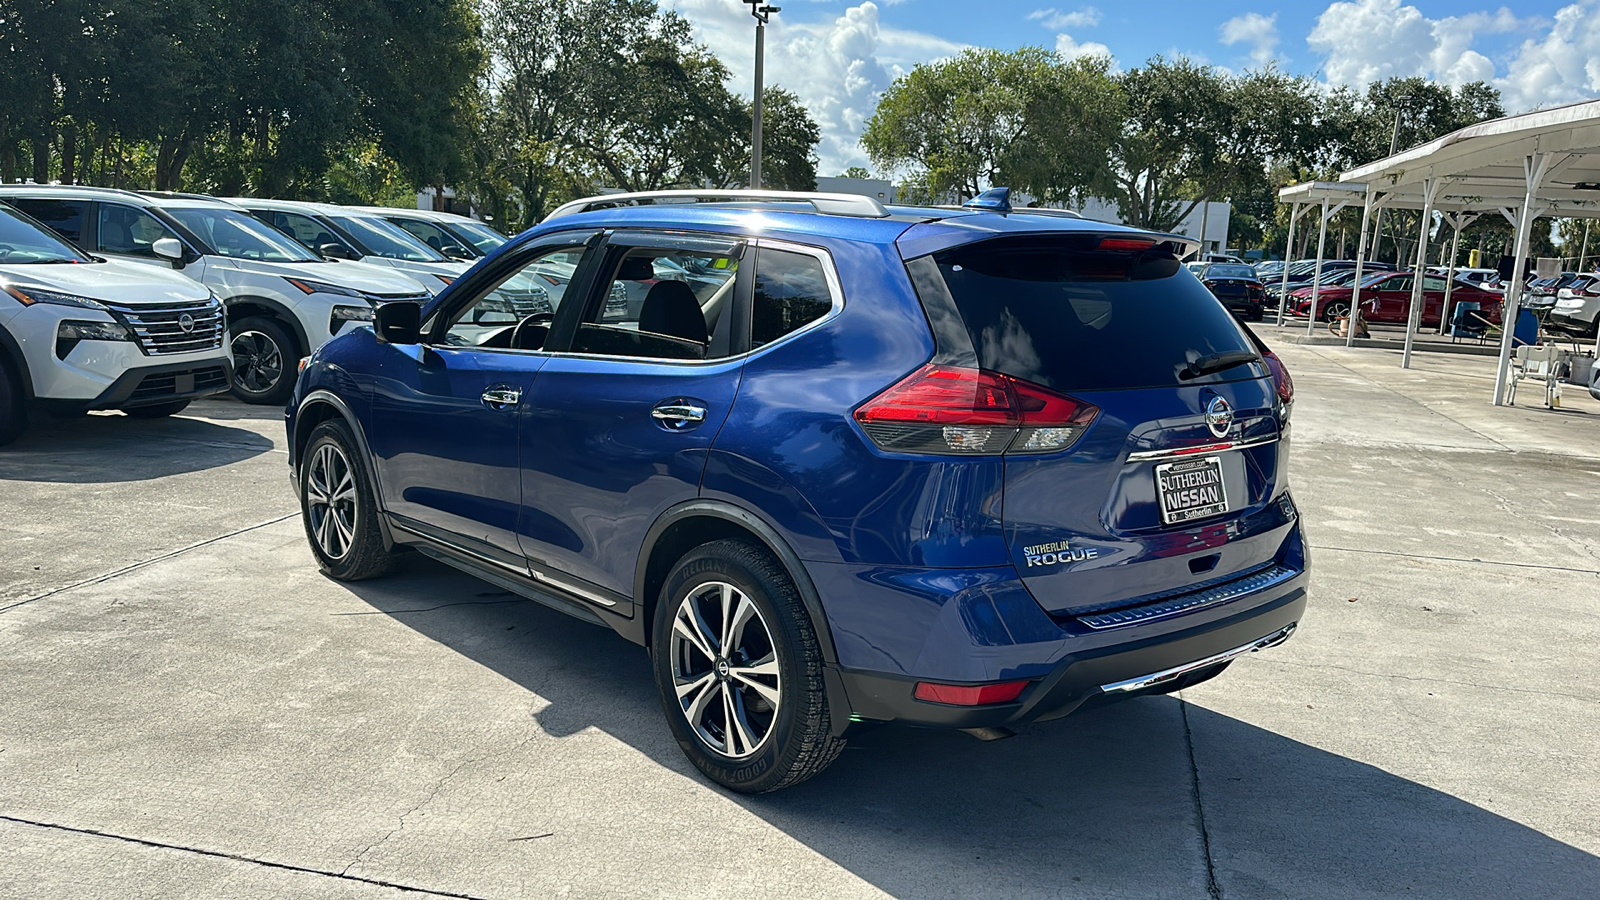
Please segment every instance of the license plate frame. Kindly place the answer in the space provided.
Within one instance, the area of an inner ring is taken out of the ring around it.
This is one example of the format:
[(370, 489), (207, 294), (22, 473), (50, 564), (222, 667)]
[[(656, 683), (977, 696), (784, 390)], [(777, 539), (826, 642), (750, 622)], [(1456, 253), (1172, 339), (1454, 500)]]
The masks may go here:
[[(1181, 460), (1157, 465), (1154, 470), (1154, 483), (1164, 525), (1184, 524), (1228, 513), (1230, 509), (1222, 456), (1215, 455)], [(1174, 485), (1171, 480), (1182, 477), (1183, 481)], [(1193, 496), (1186, 496), (1192, 492), (1200, 492)]]

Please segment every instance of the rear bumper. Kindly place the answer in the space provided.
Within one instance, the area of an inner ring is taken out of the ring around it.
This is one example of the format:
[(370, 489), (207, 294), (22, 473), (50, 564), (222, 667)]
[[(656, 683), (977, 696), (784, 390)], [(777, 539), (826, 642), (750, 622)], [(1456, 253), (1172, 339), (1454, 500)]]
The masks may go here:
[(1285, 641), (1300, 622), (1307, 604), (1304, 575), (1276, 597), (1225, 617), (1173, 633), (1139, 639), (1130, 634), (1130, 642), (1067, 655), (1045, 675), (1034, 680), (1014, 703), (980, 707), (962, 707), (916, 700), (912, 694), (919, 679), (847, 670), (840, 673), (855, 720), (953, 728), (1011, 726), (1067, 715), (1083, 706), (1161, 690), (1189, 671), (1200, 671)]

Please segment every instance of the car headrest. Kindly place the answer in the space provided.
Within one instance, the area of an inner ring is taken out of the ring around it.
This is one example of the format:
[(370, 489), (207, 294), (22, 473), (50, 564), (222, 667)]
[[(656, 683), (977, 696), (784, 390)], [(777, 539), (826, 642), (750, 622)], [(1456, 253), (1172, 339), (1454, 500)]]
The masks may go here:
[(631, 256), (623, 259), (616, 276), (616, 280), (650, 280), (656, 278), (653, 266), (653, 258), (641, 256)]
[(687, 284), (677, 281), (661, 281), (652, 286), (640, 309), (639, 330), (675, 337), (704, 344), (709, 342), (709, 336), (702, 310), (692, 290)]

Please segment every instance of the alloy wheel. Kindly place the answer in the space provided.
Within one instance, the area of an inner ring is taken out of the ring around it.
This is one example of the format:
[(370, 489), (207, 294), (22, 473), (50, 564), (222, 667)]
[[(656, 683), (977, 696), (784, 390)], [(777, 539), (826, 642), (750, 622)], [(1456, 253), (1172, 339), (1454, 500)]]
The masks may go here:
[(674, 615), (670, 645), (671, 673), (678, 705), (693, 730), (709, 748), (726, 757), (741, 759), (755, 754), (771, 736), (782, 700), (782, 686), (775, 646), (769, 627), (756, 603), (741, 590), (725, 582), (707, 582), (690, 589)]
[(349, 553), (356, 534), (357, 489), (350, 461), (336, 444), (324, 443), (315, 450), (306, 476), (306, 505), (311, 531), (322, 553), (330, 560), (341, 560)]
[(276, 386), (283, 374), (283, 362), (281, 350), (271, 336), (259, 331), (243, 331), (233, 337), (230, 347), (234, 362), (236, 384), (242, 389), (251, 393), (260, 394), (266, 393)]

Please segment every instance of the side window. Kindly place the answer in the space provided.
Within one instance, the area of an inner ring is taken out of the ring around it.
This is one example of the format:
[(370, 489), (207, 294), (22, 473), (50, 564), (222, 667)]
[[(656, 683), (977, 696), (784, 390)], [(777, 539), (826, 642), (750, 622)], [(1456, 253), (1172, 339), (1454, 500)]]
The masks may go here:
[(322, 225), (308, 216), (278, 211), (267, 212), (270, 222), (275, 228), (288, 234), (298, 242), (310, 249), (317, 250), (322, 244), (333, 243), (343, 248), (344, 244)]
[(443, 342), (450, 346), (534, 350), (542, 347), (555, 312), (559, 307), (585, 253), (584, 246), (548, 248), (527, 261), (455, 314), (446, 328)]
[(1430, 291), (1443, 291), (1446, 286), (1445, 279), (1441, 277), (1429, 276), (1424, 277), (1424, 289)]
[(442, 253), (448, 248), (455, 248), (463, 253), (468, 253), (466, 249), (461, 247), (459, 242), (436, 225), (426, 222), (405, 219), (389, 220), (428, 245), (434, 250)]
[(574, 338), (572, 352), (603, 355), (678, 360), (712, 358), (711, 340), (730, 305), (739, 261), (710, 252), (678, 249), (633, 248), (613, 261), (604, 301), (586, 312)]
[(1392, 278), (1384, 282), (1380, 289), (1386, 291), (1404, 291), (1408, 292), (1412, 289), (1413, 283), (1413, 277), (1408, 275)]
[(176, 237), (169, 229), (147, 212), (137, 208), (102, 202), (98, 209), (98, 246), (103, 252), (154, 257), (151, 246), (154, 241), (163, 237)]
[(84, 209), (82, 202), (44, 199), (18, 198), (6, 201), (39, 221), (70, 241), (81, 244)]
[(832, 299), (822, 262), (818, 258), (805, 254), (767, 248), (758, 250), (754, 284), (751, 344), (753, 348), (772, 342), (826, 315), (832, 309)]

